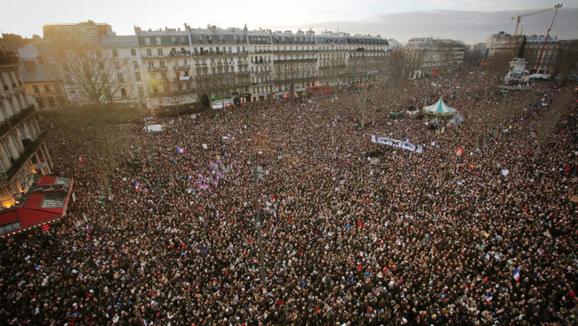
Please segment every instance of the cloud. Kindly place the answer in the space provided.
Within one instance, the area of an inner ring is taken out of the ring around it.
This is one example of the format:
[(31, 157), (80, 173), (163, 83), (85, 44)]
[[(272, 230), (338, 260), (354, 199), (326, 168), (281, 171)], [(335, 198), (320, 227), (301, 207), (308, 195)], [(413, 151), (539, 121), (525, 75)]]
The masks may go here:
[[(344, 31), (353, 34), (361, 34), (380, 35), (389, 38), (393, 38), (403, 43), (414, 37), (424, 37), (429, 36), (439, 38), (448, 38), (461, 40), (468, 44), (473, 44), (483, 42), (491, 35), (499, 31), (505, 31), (510, 34), (514, 33), (515, 22), (510, 19), (520, 13), (515, 11), (505, 11), (491, 12), (441, 10), (426, 12), (386, 13), (377, 15), (363, 21), (334, 21), (315, 24), (310, 26), (316, 30), (327, 29)], [(566, 8), (558, 12), (551, 35), (563, 39), (573, 39), (577, 37), (576, 32), (578, 28), (578, 8)], [(529, 35), (535, 34), (540, 35), (545, 35), (552, 20), (553, 12), (549, 12), (522, 18), (520, 30)]]

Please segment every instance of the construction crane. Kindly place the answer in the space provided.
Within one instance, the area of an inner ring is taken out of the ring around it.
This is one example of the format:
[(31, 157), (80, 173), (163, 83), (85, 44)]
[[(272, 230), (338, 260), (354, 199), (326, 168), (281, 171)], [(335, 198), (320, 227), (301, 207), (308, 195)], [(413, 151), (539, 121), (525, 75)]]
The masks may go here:
[(518, 35), (518, 30), (521, 19), (521, 18), (530, 16), (535, 15), (541, 13), (547, 12), (556, 8), (557, 9), (558, 7), (556, 6), (554, 7), (540, 10), (523, 14), (520, 14), (517, 16), (512, 17), (511, 20), (517, 20), (515, 29), (514, 33), (514, 37)]
[(558, 4), (554, 7), (556, 10), (554, 15), (550, 26), (545, 37), (544, 41), (539, 57), (536, 69), (536, 73), (539, 73), (540, 64), (541, 64), (545, 47), (549, 36), (549, 34), (553, 26), (558, 10), (558, 9), (562, 7), (562, 4)]

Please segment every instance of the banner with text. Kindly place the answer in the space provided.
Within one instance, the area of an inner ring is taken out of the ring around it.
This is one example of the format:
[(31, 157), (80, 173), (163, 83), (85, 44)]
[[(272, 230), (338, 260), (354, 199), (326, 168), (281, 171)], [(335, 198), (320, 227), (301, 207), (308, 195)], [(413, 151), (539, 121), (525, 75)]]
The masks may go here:
[(390, 146), (400, 148), (414, 152), (422, 153), (424, 148), (420, 145), (415, 145), (401, 140), (397, 140), (385, 137), (377, 137), (373, 135), (372, 136), (372, 142), (376, 143)]

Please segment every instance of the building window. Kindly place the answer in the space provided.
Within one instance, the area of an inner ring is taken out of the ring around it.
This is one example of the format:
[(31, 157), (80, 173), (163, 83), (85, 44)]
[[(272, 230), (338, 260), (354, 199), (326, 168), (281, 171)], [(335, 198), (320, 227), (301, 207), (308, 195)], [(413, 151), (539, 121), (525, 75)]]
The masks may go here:
[(148, 37), (143, 40), (145, 40), (145, 44), (148, 45), (152, 44), (151, 43), (151, 41), (149, 37)]
[(142, 87), (138, 87), (138, 93), (140, 97), (143, 97), (144, 95), (144, 89)]
[(161, 37), (156, 37), (156, 43), (157, 45), (161, 45), (162, 44), (161, 41)]
[(117, 76), (118, 81), (120, 82), (124, 82), (124, 78), (122, 74), (123, 73), (118, 73)]
[(55, 99), (51, 96), (52, 97), (48, 97), (49, 106), (51, 107), (55, 107), (56, 106), (55, 101)]
[(138, 69), (138, 61), (133, 61), (133, 65), (134, 69)]
[(158, 56), (163, 56), (163, 49), (162, 48), (158, 48), (157, 50)]
[(136, 81), (141, 81), (141, 76), (140, 72), (135, 72), (135, 77)]
[(118, 51), (115, 49), (113, 49), (112, 52), (112, 56), (115, 58), (119, 57), (118, 56)]
[(34, 93), (38, 93), (40, 92), (39, 89), (38, 85), (33, 85), (33, 89)]
[(150, 70), (154, 69), (154, 62), (153, 61), (149, 61), (148, 63), (149, 67), (149, 69), (152, 69)]
[(50, 86), (46, 84), (44, 86), (45, 92), (51, 92)]
[(161, 68), (165, 68), (165, 64), (164, 61), (160, 61), (159, 63)]
[(147, 49), (147, 56), (152, 56), (152, 51), (149, 47), (149, 49)]
[(122, 98), (127, 98), (127, 92), (125, 88), (121, 88), (121, 94)]
[(60, 86), (58, 85), (54, 85), (55, 91), (58, 93), (62, 92), (61, 91)]
[(132, 56), (136, 56), (136, 49), (130, 49), (131, 55)]

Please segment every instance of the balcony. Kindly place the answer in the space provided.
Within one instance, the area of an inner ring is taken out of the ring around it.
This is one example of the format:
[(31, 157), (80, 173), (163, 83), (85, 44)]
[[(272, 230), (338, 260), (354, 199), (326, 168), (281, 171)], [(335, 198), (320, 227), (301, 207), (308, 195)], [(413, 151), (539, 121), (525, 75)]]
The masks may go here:
[(36, 112), (36, 109), (34, 105), (29, 105), (27, 108), (23, 109), (19, 112), (14, 115), (10, 118), (10, 122), (12, 125), (16, 125), (27, 118), (28, 117), (32, 115)]
[(183, 52), (179, 51), (173, 52), (172, 50), (169, 54), (170, 57), (190, 57), (191, 55), (192, 54), (188, 51)]
[(308, 49), (310, 50), (304, 49), (306, 50), (298, 49), (290, 50), (288, 49), (284, 50), (280, 49), (278, 50), (276, 49), (272, 51), (275, 53), (316, 53), (319, 51), (316, 49)]
[(292, 59), (278, 60), (274, 60), (275, 65), (276, 64), (295, 63), (313, 63), (317, 62), (317, 58), (304, 58), (300, 59)]
[(185, 65), (174, 65), (173, 68), (175, 70), (187, 70), (191, 68), (191, 65), (187, 64)]
[(19, 58), (14, 52), (10, 51), (3, 51), (1, 52), (0, 53), (0, 66), (3, 65), (18, 65), (19, 63)]
[(313, 80), (317, 77), (312, 77), (314, 76), (310, 77), (296, 78), (291, 78), (275, 80), (274, 83), (276, 85), (282, 85), (286, 84), (291, 83), (308, 82)]
[(37, 136), (35, 141), (29, 143), (25, 148), (23, 153), (15, 160), (10, 168), (6, 172), (0, 173), (0, 182), (3, 183), (9, 182), (18, 172), (22, 167), (27, 160), (35, 153), (43, 142), (46, 136), (46, 131)]
[(0, 122), (0, 135), (2, 135), (9, 131), (13, 126), (16, 126), (21, 122), (36, 112), (36, 107), (35, 109), (34, 105), (30, 105), (30, 106), (13, 115), (8, 119), (2, 122)]
[(148, 70), (150, 72), (166, 72), (167, 70), (167, 68), (165, 67), (149, 67)]
[(157, 55), (150, 54), (152, 55), (143, 55), (142, 58), (145, 59), (149, 60), (160, 59), (166, 59), (171, 56), (164, 55), (160, 55), (156, 54)]
[(251, 82), (251, 85), (255, 86), (258, 85), (267, 85), (272, 83), (272, 81), (262, 81), (258, 82)]

